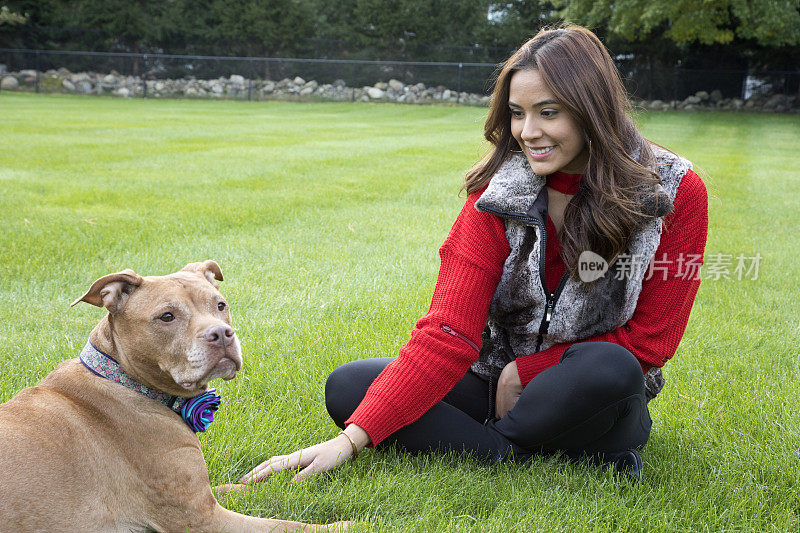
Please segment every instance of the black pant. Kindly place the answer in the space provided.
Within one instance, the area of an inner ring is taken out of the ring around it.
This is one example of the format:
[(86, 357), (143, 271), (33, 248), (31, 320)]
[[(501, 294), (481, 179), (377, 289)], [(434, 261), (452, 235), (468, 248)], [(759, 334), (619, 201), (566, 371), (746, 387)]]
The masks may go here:
[[(399, 430), (383, 442), (396, 443), (411, 452), (438, 451), (463, 451), (491, 461), (508, 458), (523, 460), (537, 454), (561, 451), (573, 458), (589, 455), (597, 457), (642, 446), (647, 442), (652, 424), (646, 402), (642, 369), (635, 357), (626, 348), (610, 343), (588, 342), (573, 345), (565, 351), (560, 363), (540, 373), (525, 387), (517, 403), (502, 419), (485, 421), (490, 400), (490, 383), (471, 372), (467, 373), (444, 398), (413, 423)], [(340, 428), (362, 400), (368, 387), (393, 358), (355, 360), (336, 369), (328, 378), (325, 392), (327, 411)]]

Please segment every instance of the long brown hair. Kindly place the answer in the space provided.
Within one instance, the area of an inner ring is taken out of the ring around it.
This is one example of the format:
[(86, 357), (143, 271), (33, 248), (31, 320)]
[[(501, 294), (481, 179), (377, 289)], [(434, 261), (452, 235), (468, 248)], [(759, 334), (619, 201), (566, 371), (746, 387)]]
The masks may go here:
[(625, 251), (635, 231), (640, 228), (645, 218), (637, 197), (661, 183), (659, 176), (653, 171), (655, 158), (647, 140), (639, 133), (629, 116), (631, 107), (617, 70), (606, 48), (592, 32), (580, 26), (568, 25), (541, 31), (518, 50), (503, 64), (497, 77), (483, 135), (493, 146), (489, 153), (467, 173), (464, 187), (469, 194), (486, 184), (513, 152), (522, 150), (512, 135), (510, 126), (509, 91), (511, 77), (519, 70), (536, 69), (548, 88), (582, 128), (589, 153), (589, 158), (580, 189), (566, 207), (560, 239), (562, 246), (562, 257), (573, 278), (578, 279), (578, 257), (583, 251), (590, 250), (600, 255), (610, 263)]

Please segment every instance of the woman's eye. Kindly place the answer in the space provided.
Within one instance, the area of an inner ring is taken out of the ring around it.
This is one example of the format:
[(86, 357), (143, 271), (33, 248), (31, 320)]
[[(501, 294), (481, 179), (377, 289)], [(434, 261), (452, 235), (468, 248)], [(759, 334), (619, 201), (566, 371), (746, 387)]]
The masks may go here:
[(225, 310), (227, 306), (225, 302), (219, 302), (217, 305), (217, 307), (219, 311), (223, 311)]
[(546, 118), (549, 118), (555, 116), (558, 112), (557, 110), (551, 109), (545, 109), (541, 111), (541, 115)]
[(173, 321), (175, 317), (174, 316), (173, 314), (169, 312), (165, 312), (158, 318), (162, 321), (165, 322), (169, 322)]
[(520, 110), (516, 109), (510, 109), (511, 115), (514, 118), (519, 118), (522, 116), (522, 112)]

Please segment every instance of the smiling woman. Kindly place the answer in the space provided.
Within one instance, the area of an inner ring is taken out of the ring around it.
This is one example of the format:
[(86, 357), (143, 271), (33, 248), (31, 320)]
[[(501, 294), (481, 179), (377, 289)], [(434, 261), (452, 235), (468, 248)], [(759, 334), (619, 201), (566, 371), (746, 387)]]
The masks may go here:
[[(493, 146), (488, 155), (467, 173), (465, 187), (470, 196), (440, 250), (441, 267), (430, 307), (397, 357), (352, 361), (333, 371), (326, 384), (326, 410), (343, 431), (333, 439), (262, 463), (242, 480), (249, 483), (287, 468), (302, 467), (299, 478), (334, 468), (366, 446), (394, 443), (411, 452), (466, 451), (483, 460), (519, 460), (554, 452), (613, 466), (638, 480), (644, 466), (638, 451), (650, 437), (651, 421), (647, 403), (665, 386), (660, 367), (673, 356), (686, 326), (700, 279), (680, 271), (681, 259), (690, 256), (701, 262), (707, 234), (707, 199), (704, 185), (687, 160), (646, 140), (631, 122), (626, 95), (610, 56), (596, 36), (584, 28), (571, 26), (539, 32), (507, 61), (498, 76), (484, 135)], [(601, 277), (583, 282), (578, 257), (590, 252), (610, 265)], [(656, 259), (667, 266), (663, 276), (648, 276), (647, 264)]]

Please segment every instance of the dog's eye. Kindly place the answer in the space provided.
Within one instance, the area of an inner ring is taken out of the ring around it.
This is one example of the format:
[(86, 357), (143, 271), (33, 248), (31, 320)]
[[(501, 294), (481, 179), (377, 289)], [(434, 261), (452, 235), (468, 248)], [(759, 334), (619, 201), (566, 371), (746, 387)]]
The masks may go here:
[(223, 311), (225, 310), (227, 306), (225, 302), (219, 302), (217, 305), (219, 311)]
[(174, 316), (173, 314), (169, 312), (165, 312), (158, 318), (162, 321), (165, 322), (169, 322), (173, 321), (175, 317)]

